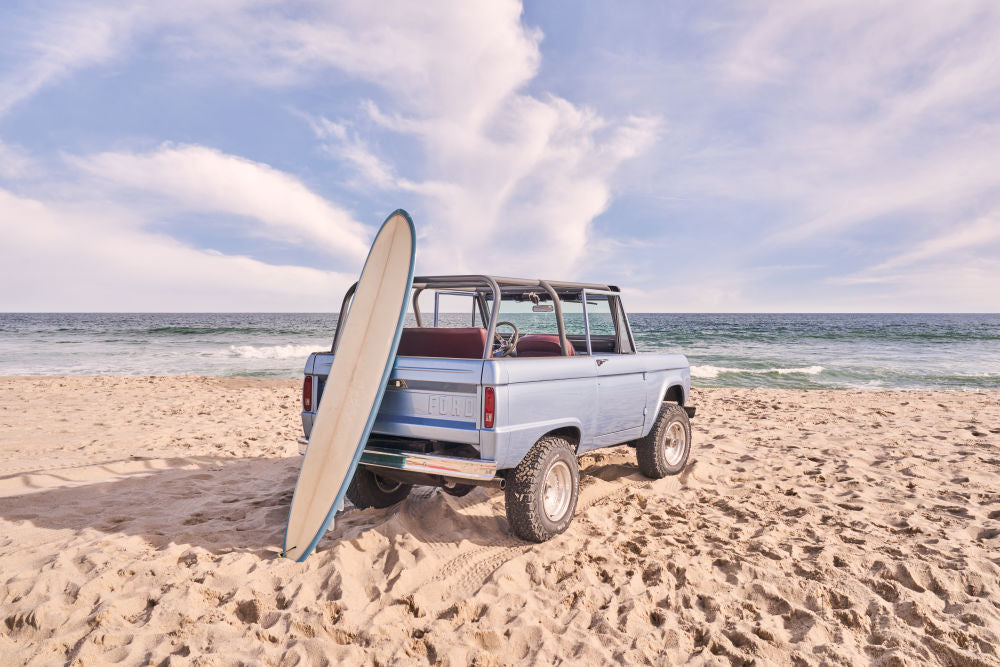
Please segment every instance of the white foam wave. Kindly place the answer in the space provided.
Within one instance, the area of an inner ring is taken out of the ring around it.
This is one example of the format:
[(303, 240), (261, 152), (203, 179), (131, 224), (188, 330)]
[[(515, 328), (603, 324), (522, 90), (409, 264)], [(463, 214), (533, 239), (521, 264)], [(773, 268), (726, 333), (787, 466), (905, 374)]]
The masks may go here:
[(691, 366), (691, 377), (710, 379), (717, 378), (720, 374), (729, 373), (758, 374), (776, 374), (781, 375), (794, 374), (817, 375), (823, 371), (824, 367), (816, 365), (802, 368), (778, 368), (756, 369), (744, 369), (721, 367), (709, 365), (700, 366), (696, 365)]
[(232, 356), (249, 359), (276, 359), (301, 358), (304, 362), (307, 356), (316, 350), (316, 345), (290, 345), (261, 346), (243, 345), (231, 345), (228, 350)]

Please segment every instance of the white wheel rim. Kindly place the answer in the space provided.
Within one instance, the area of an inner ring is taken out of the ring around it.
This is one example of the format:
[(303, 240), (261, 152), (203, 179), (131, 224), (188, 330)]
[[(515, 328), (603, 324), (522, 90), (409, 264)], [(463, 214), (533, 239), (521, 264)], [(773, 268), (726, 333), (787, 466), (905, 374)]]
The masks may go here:
[(668, 465), (673, 466), (677, 465), (682, 459), (684, 455), (686, 447), (686, 433), (682, 424), (678, 422), (674, 422), (668, 428), (664, 440), (664, 456)]
[(557, 460), (551, 465), (546, 474), (543, 488), (542, 499), (543, 510), (550, 521), (557, 522), (564, 517), (568, 509), (572, 496), (572, 474), (570, 468), (565, 461)]

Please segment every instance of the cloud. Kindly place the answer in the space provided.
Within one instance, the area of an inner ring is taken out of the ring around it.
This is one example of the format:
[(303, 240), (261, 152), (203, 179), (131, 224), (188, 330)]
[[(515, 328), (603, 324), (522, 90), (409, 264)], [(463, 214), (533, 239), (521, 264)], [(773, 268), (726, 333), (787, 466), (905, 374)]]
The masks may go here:
[[(182, 2), (168, 12), (154, 4), (136, 6), (128, 12), (99, 8), (45, 21), (36, 34), (45, 34), (48, 27), (81, 16), (94, 28), (91, 38), (59, 38), (57, 49), (43, 49), (29, 69), (48, 72), (25, 90), (24, 97), (72, 69), (110, 60), (116, 49), (133, 43), (169, 53), (172, 59), (197, 63), (192, 72), (247, 80), (256, 86), (301, 87), (337, 75), (375, 87), (380, 102), (367, 101), (356, 119), (307, 116), (331, 157), (351, 171), (347, 185), (359, 191), (391, 192), (424, 215), (419, 262), (428, 270), (547, 271), (565, 277), (575, 276), (593, 239), (591, 221), (606, 210), (614, 194), (613, 177), (620, 164), (649, 149), (657, 138), (657, 119), (648, 116), (609, 121), (592, 109), (552, 95), (530, 95), (523, 91), (539, 70), (541, 31), (523, 24), (521, 2), (454, 2), (443, 0), (415, 5), (403, 1), (372, 6), (348, 2), (296, 7), (265, 2), (213, 2), (199, 12), (193, 3)], [(159, 194), (191, 209), (237, 213), (265, 222), (265, 230), (282, 230), (322, 241), (327, 249), (357, 254), (365, 234), (341, 209), (315, 199), (295, 182), (266, 166), (199, 147), (165, 146), (152, 154), (108, 153), (74, 160), (75, 165), (113, 185)], [(392, 144), (401, 134), (416, 141), (423, 153), (404, 162), (379, 151), (380, 138)], [(107, 34), (122, 35), (122, 40), (108, 41)]]
[(246, 310), (283, 311), (329, 310), (354, 278), (338, 273), (295, 266), (272, 265), (249, 258), (193, 248), (164, 236), (143, 231), (143, 221), (134, 219), (129, 211), (58, 205), (22, 197), (0, 188), (0, 233), (5, 241), (0, 246), (0, 281), (5, 286), (0, 295), (0, 311), (237, 311)]
[(371, 232), (348, 213), (311, 191), (296, 178), (266, 165), (202, 146), (176, 146), (167, 144), (154, 151), (143, 154), (110, 152), (84, 157), (66, 157), (71, 164), (100, 181), (102, 185), (139, 191), (160, 196), (168, 207), (205, 213), (217, 212), (244, 216), (261, 224), (259, 232), (286, 243), (316, 246), (342, 259), (357, 261), (366, 255)]
[[(666, 205), (682, 230), (688, 217), (698, 221), (685, 273), (700, 285), (699, 264), (719, 265), (708, 280), (740, 287), (722, 292), (731, 309), (929, 310), (998, 308), (999, 282), (989, 275), (992, 244), (972, 243), (946, 251), (965, 222), (1000, 206), (1000, 90), (1000, 6), (990, 2), (971, 2), (956, 6), (930, 2), (845, 2), (802, 3), (738, 9), (721, 18), (716, 10), (701, 15), (703, 31), (690, 49), (670, 51), (659, 70), (666, 73), (655, 107), (662, 110), (669, 132), (655, 155), (638, 160), (650, 175), (634, 188)], [(789, 276), (759, 271), (757, 266), (817, 264), (825, 268)], [(659, 237), (665, 245), (673, 239), (665, 230)]]
[(619, 164), (648, 149), (656, 139), (657, 119), (633, 118), (614, 124), (590, 109), (551, 95), (540, 98), (520, 92), (538, 71), (540, 33), (521, 24), (519, 2), (437, 3), (414, 12), (406, 3), (391, 10), (357, 10), (311, 18), (308, 26), (286, 23), (280, 30), (285, 48), (279, 51), (267, 40), (264, 50), (301, 65), (334, 67), (377, 86), (386, 94), (384, 106), (368, 101), (358, 125), (374, 123), (393, 142), (393, 134), (416, 140), (424, 152), (414, 164), (398, 163), (376, 153), (369, 142), (343, 118), (318, 122), (329, 153), (354, 165), (356, 173), (368, 187), (417, 195), (424, 222), (418, 260), (426, 272), (487, 271), (576, 276), (592, 238), (591, 222), (606, 209), (612, 197), (612, 178)]
[(34, 164), (32, 158), (22, 148), (9, 145), (0, 140), (0, 178), (11, 180), (20, 179), (32, 172), (34, 168)]
[[(969, 258), (968, 251), (979, 251), (1000, 245), (1000, 214), (994, 212), (969, 223), (953, 226), (945, 233), (923, 241), (898, 254), (864, 270), (836, 280), (844, 284), (856, 284), (900, 281), (905, 270), (915, 265), (923, 265), (921, 273), (940, 275), (940, 261), (944, 261), (949, 268), (976, 261), (975, 252)], [(1000, 272), (984, 282), (1000, 294)], [(952, 288), (959, 286), (964, 289), (970, 286), (951, 283)]]
[[(377, 85), (406, 100), (408, 108), (418, 115), (453, 119), (461, 125), (483, 123), (510, 93), (530, 79), (538, 69), (540, 32), (522, 26), (520, 3), (508, 0), (497, 2), (456, 2), (440, 0), (416, 4), (400, 1), (377, 4), (333, 2), (312, 7), (305, 17), (245, 12), (231, 22), (193, 28), (191, 43), (195, 51), (211, 49), (217, 56), (241, 55), (251, 50), (262, 55), (252, 61), (270, 73), (284, 72), (291, 82), (332, 68)], [(244, 72), (256, 77), (257, 71), (244, 66), (232, 72)], [(219, 51), (218, 46), (226, 47), (240, 41), (244, 46)]]
[[(340, 69), (383, 90), (383, 103), (367, 100), (358, 119), (307, 118), (329, 155), (352, 165), (356, 185), (416, 198), (423, 217), (418, 262), (422, 272), (477, 271), (555, 275), (566, 279), (581, 275), (588, 249), (596, 244), (591, 225), (613, 199), (613, 178), (620, 164), (651, 148), (658, 136), (660, 122), (656, 117), (635, 117), (610, 122), (592, 109), (553, 95), (535, 96), (521, 92), (538, 71), (540, 32), (522, 25), (518, 2), (457, 3), (441, 2), (415, 10), (406, 3), (369, 9), (358, 8), (311, 16), (308, 25), (288, 19), (278, 28), (248, 30), (262, 45), (261, 50), (295, 68), (324, 66)], [(373, 149), (375, 136), (389, 144), (415, 140), (423, 152), (410, 162), (395, 161)], [(366, 137), (358, 127), (370, 128)]]
[(371, 151), (367, 144), (356, 131), (348, 128), (345, 124), (335, 122), (323, 117), (316, 118), (301, 112), (296, 113), (306, 120), (316, 136), (322, 143), (324, 151), (334, 158), (346, 161), (357, 173), (360, 178), (352, 180), (351, 185), (356, 187), (360, 185), (369, 184), (379, 188), (401, 187), (392, 168)]
[(985, 147), (1000, 139), (995, 120), (1000, 107), (1000, 51), (995, 36), (1000, 23), (1000, 8), (993, 2), (972, 2), (950, 7), (931, 2), (858, 2), (797, 3), (768, 8), (733, 26), (731, 44), (710, 57), (705, 73), (725, 85), (709, 116), (717, 120), (721, 106), (736, 100), (750, 111), (745, 132), (727, 132), (724, 143), (702, 133), (697, 158), (705, 158), (692, 186), (742, 200), (778, 201), (787, 213), (773, 222), (767, 243), (796, 243), (817, 235), (832, 236), (887, 214), (911, 211), (929, 206), (948, 208), (1000, 186), (1000, 155)]
[[(83, 68), (126, 62), (156, 62), (149, 70), (184, 91), (218, 101), (230, 87), (308, 119), (320, 149), (303, 158), (302, 173), (336, 173), (321, 197), (295, 175), (203, 145), (166, 144), (150, 152), (135, 152), (149, 137), (115, 136), (104, 154), (76, 148), (68, 183), (25, 181), (36, 156), (0, 143), (0, 175), (38, 193), (87, 191), (121, 209), (125, 218), (145, 229), (177, 211), (241, 216), (248, 224), (237, 232), (320, 248), (346, 266), (359, 259), (371, 232), (349, 213), (405, 207), (414, 213), (420, 233), (418, 267), (421, 272), (475, 271), (630, 281), (649, 308), (675, 308), (679, 301), (716, 310), (856, 308), (868, 300), (890, 310), (914, 306), (919, 288), (936, 299), (923, 308), (942, 309), (954, 301), (919, 272), (947, 275), (956, 288), (994, 305), (976, 281), (990, 281), (987, 245), (970, 243), (955, 248), (952, 227), (1000, 206), (1000, 42), (1000, 5), (980, 0), (955, 5), (897, 0), (879, 4), (855, 0), (769, 6), (709, 6), (651, 21), (648, 9), (618, 8), (605, 26), (596, 6), (569, 39), (561, 24), (545, 35), (525, 22), (520, 2), (277, 3), (266, 0), (181, 1), (165, 4), (46, 4), (0, 36), (0, 54), (16, 67), (0, 68), (0, 116)], [(209, 130), (170, 123), (150, 129), (159, 138), (240, 145), (220, 117)], [(693, 289), (681, 296), (663, 283), (666, 264)], [(279, 154), (284, 147), (267, 152), (228, 148), (256, 157)], [(764, 270), (755, 267), (810, 267), (820, 269)], [(589, 45), (606, 32), (604, 46)], [(964, 266), (947, 268), (959, 256)]]
[(1000, 215), (995, 213), (979, 219), (970, 224), (953, 229), (945, 234), (923, 242), (913, 248), (891, 258), (870, 269), (871, 272), (884, 271), (910, 265), (970, 248), (981, 248), (986, 247), (1000, 240)]
[(108, 61), (128, 40), (128, 34), (137, 12), (109, 7), (89, 7), (83, 10), (51, 13), (43, 18), (44, 29), (31, 30), (28, 26), (17, 26), (17, 39), (9, 39), (4, 49), (12, 66), (0, 74), (0, 118), (17, 104), (29, 98), (46, 86), (65, 77), (74, 70)]

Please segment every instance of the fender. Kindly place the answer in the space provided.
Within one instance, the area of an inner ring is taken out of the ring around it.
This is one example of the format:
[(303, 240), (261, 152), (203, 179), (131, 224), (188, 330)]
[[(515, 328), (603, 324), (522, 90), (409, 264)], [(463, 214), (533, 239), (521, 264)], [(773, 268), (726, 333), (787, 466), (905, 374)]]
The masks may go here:
[(499, 427), (493, 431), (481, 430), (481, 450), (485, 459), (490, 452), (494, 455), (497, 469), (514, 468), (541, 437), (553, 431), (571, 429), (577, 434), (577, 447), (585, 427), (578, 418), (560, 418), (556, 419), (503, 427)]

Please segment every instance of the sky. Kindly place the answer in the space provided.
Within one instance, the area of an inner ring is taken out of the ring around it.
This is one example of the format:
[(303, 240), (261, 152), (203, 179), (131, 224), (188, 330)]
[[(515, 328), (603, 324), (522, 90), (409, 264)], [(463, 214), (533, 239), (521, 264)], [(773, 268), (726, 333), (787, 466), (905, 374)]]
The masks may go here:
[(993, 0), (775, 3), (548, 2), (480, 1), (371, 2), (228, 0), (118, 3), (12, 0), (0, 4), (0, 311), (336, 311), (346, 287), (356, 279), (378, 225), (397, 207), (409, 211), (417, 227), (417, 275), (474, 273), (610, 283), (622, 286), (628, 310), (651, 312), (993, 312), (1000, 310), (1000, 5)]

